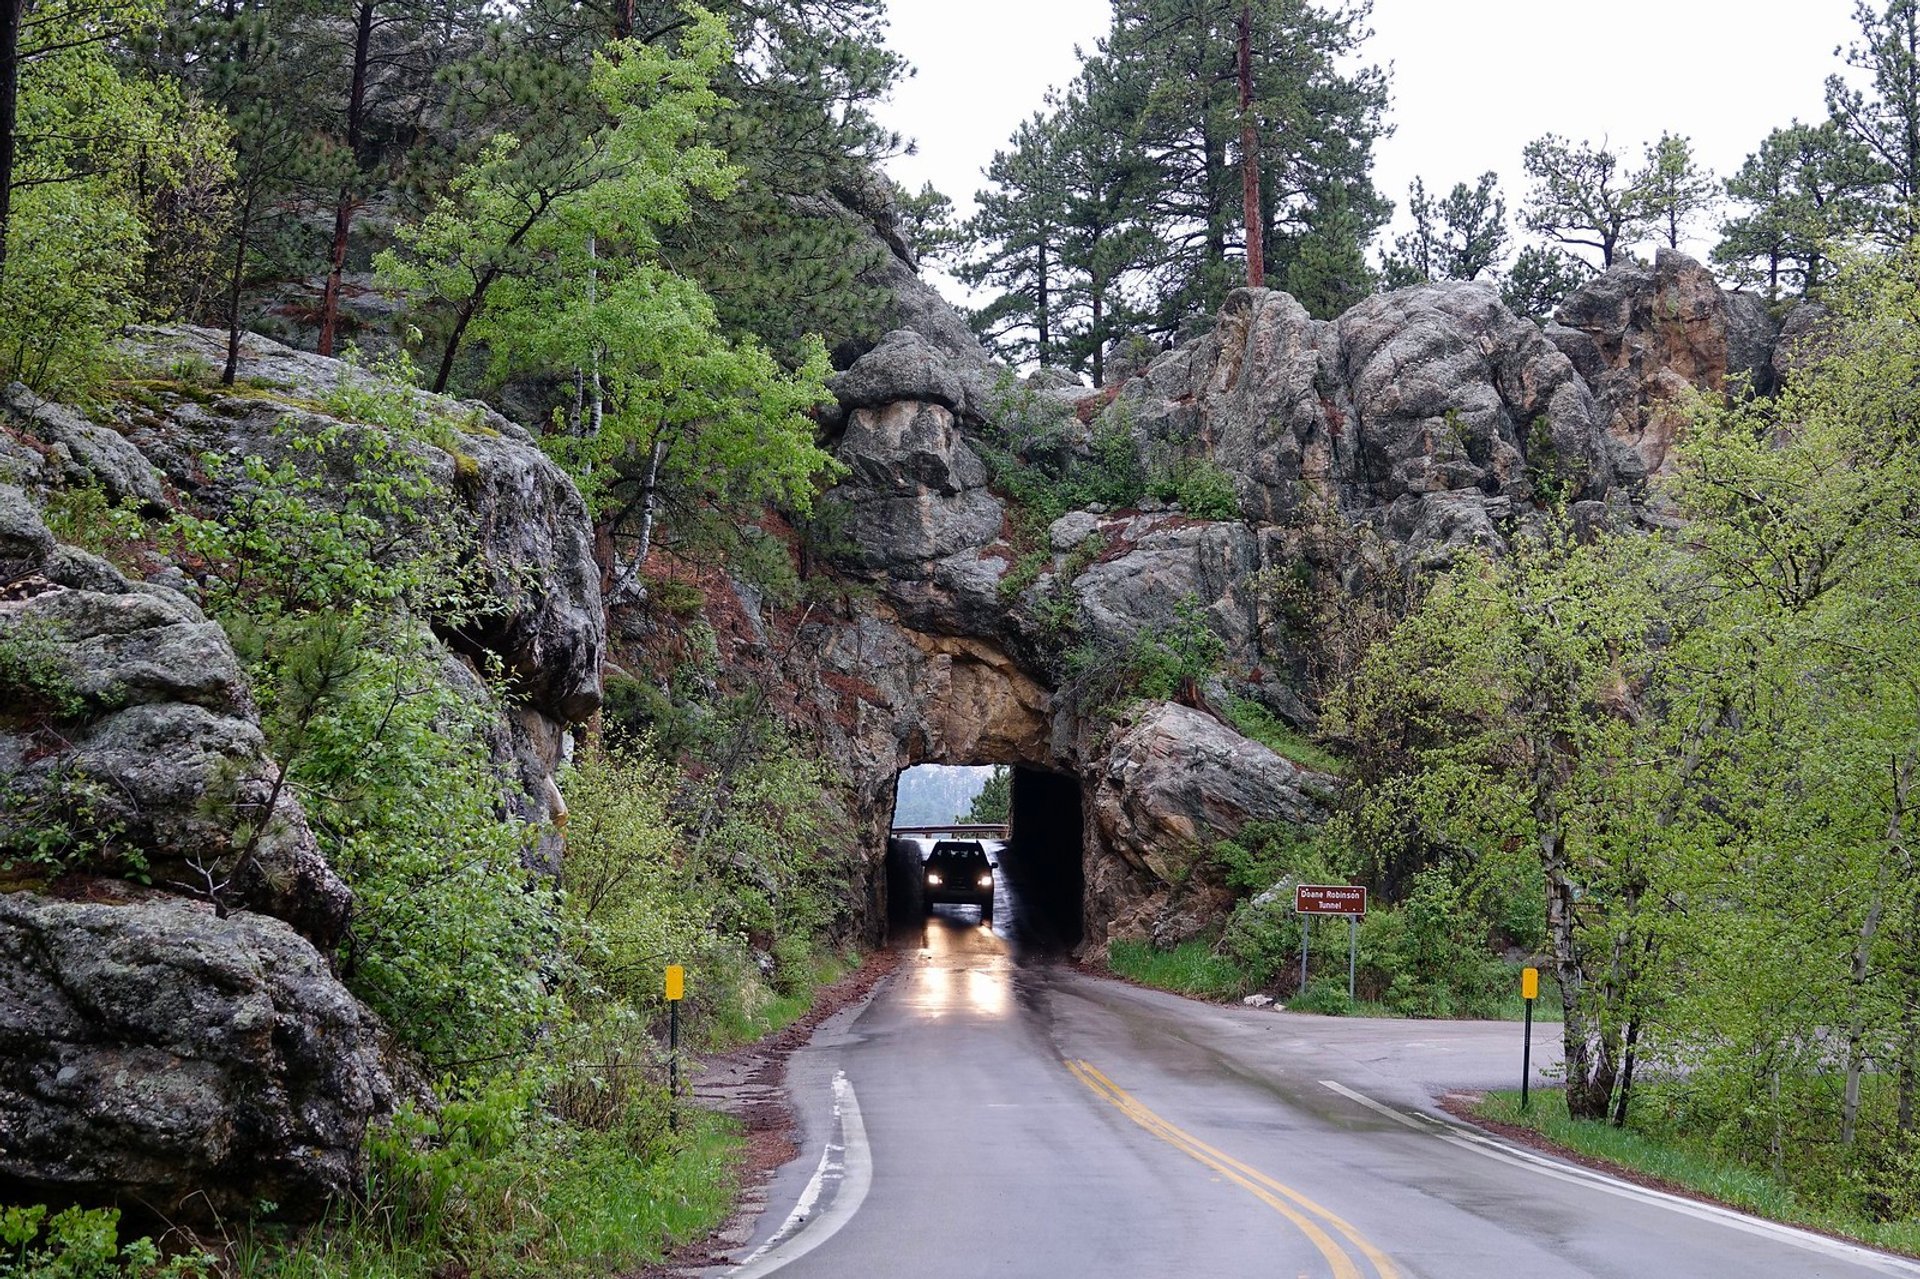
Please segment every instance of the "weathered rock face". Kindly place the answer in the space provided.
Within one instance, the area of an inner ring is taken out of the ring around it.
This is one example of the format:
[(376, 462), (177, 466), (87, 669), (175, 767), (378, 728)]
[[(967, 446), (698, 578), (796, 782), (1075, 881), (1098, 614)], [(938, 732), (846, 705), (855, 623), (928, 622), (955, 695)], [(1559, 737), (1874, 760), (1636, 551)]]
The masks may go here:
[[(418, 406), (436, 411), (451, 440), (448, 447), (420, 446), (438, 488), (475, 533), (475, 554), (485, 572), (492, 610), (448, 633), (450, 643), (476, 657), (497, 656), (515, 677), (529, 704), (561, 722), (581, 721), (597, 709), (606, 638), (598, 568), (593, 556), (591, 522), (577, 490), (524, 429), (477, 403), (457, 404), (419, 393)], [(334, 419), (275, 396), (210, 387), (168, 405), (163, 415), (131, 413), (120, 425), (131, 443), (185, 494), (219, 508), (237, 495), (232, 482), (209, 483), (199, 459), (207, 454), (281, 461), (290, 453), (290, 437), (339, 425)], [(297, 402), (311, 402), (347, 382), (376, 389), (370, 376), (346, 364), (248, 335), (243, 340), (237, 377), (243, 383), (284, 389)], [(225, 335), (216, 330), (182, 327), (137, 331), (128, 349), (150, 371), (161, 376), (184, 360), (225, 361)]]
[[(1062, 434), (1070, 450), (1124, 431), (1144, 470), (1209, 461), (1234, 482), (1243, 518), (1205, 521), (1177, 509), (1071, 511), (1048, 529), (1038, 574), (1014, 591), (1008, 576), (1035, 551), (1011, 546), (1013, 524), (968, 439), (1007, 407), (980, 389), (1005, 378), (975, 349), (917, 321), (859, 357), (835, 383), (844, 428), (833, 446), (850, 474), (824, 501), (842, 513), (836, 574), (870, 586), (876, 598), (835, 619), (812, 618), (780, 669), (798, 715), (868, 802), (864, 814), (878, 849), (896, 774), (908, 764), (1010, 762), (1080, 780), (1087, 949), (1119, 931), (1177, 940), (1206, 911), (1173, 892), (1179, 861), (1251, 820), (1316, 821), (1333, 779), (1306, 771), (1241, 736), (1223, 719), (1221, 692), (1253, 698), (1302, 726), (1316, 710), (1290, 681), (1304, 654), (1263, 583), (1303, 569), (1355, 592), (1388, 571), (1441, 569), (1470, 546), (1497, 550), (1550, 500), (1567, 503), (1579, 528), (1624, 527), (1665, 518), (1646, 506), (1649, 479), (1666, 469), (1686, 396), (1726, 391), (1733, 373), (1764, 394), (1778, 358), (1771, 315), (1755, 299), (1723, 294), (1701, 267), (1666, 252), (1652, 266), (1624, 265), (1573, 297), (1548, 332), (1507, 312), (1493, 289), (1473, 283), (1424, 286), (1369, 298), (1334, 322), (1315, 321), (1288, 295), (1252, 289), (1233, 293), (1211, 330), (1095, 392), (1054, 376), (1029, 382), (1032, 397), (1076, 410)], [(1070, 695), (1067, 646), (1115, 651), (1170, 623), (1187, 600), (1228, 649), (1226, 685), (1188, 692), (1193, 705), (1138, 704), (1111, 725)], [(1370, 529), (1364, 561), (1321, 563), (1312, 531), (1334, 522)]]
[(31, 1198), (129, 1196), (189, 1225), (247, 1213), (269, 1199), (288, 1217), (310, 1219), (353, 1184), (366, 1123), (392, 1103), (370, 1019), (333, 978), (324, 957), (283, 922), (255, 914), (217, 918), (210, 908), (130, 890), (112, 902), (70, 902), (24, 893), (0, 895), (0, 1165), (0, 1185)]
[[(178, 566), (136, 582), (102, 559), (55, 541), (39, 512), (61, 490), (82, 484), (159, 509), (179, 503), (219, 513), (243, 495), (238, 467), (206, 467), (204, 457), (286, 459), (296, 434), (375, 432), (322, 412), (335, 388), (366, 374), (248, 337), (237, 388), (181, 385), (178, 372), (224, 357), (222, 335), (200, 330), (141, 330), (131, 349), (153, 378), (116, 416), (84, 415), (11, 388), (0, 424), (0, 889), (0, 926), (0, 1186), (41, 1199), (135, 1197), (177, 1220), (195, 1222), (276, 1202), (285, 1216), (314, 1217), (355, 1180), (365, 1125), (392, 1103), (375, 1020), (332, 975), (326, 954), (348, 921), (352, 894), (326, 861), (267, 747), (241, 664), (223, 631), (192, 602), (193, 583)], [(513, 676), (521, 697), (498, 712), (491, 740), (509, 808), (537, 823), (562, 811), (553, 776), (566, 750), (568, 727), (598, 708), (605, 627), (590, 521), (578, 492), (523, 430), (481, 407), (418, 398), (439, 423), (411, 443), (450, 519), (470, 531), (473, 568), (492, 599), (479, 617), (431, 618), (445, 642), (444, 677), (484, 706), (494, 704), (475, 667), (496, 664)]]
[(1686, 419), (1688, 397), (1697, 392), (1720, 394), (1727, 390), (1729, 375), (1744, 374), (1751, 390), (1771, 390), (1771, 353), (1777, 333), (1763, 303), (1757, 298), (1723, 293), (1707, 269), (1682, 254), (1662, 248), (1651, 266), (1630, 262), (1601, 275), (1565, 300), (1548, 335), (1566, 353), (1599, 400), (1609, 434), (1634, 450), (1648, 475), (1671, 472), (1673, 444)]
[[(41, 833), (71, 826), (87, 844), (80, 852), (52, 851), (69, 870), (141, 868), (156, 881), (203, 886), (231, 879), (227, 897), (237, 904), (284, 919), (324, 947), (338, 939), (350, 906), (349, 892), (320, 855), (298, 805), (277, 787), (278, 768), (268, 757), (238, 660), (221, 630), (179, 593), (160, 586), (130, 583), (109, 564), (65, 547), (56, 553), (43, 529), (29, 544), (45, 546), (0, 604), (0, 643), (29, 667), (50, 704), (33, 705), (31, 693), (0, 714), (0, 845), (13, 853), (47, 842)], [(25, 508), (20, 490), (0, 485), (0, 507)], [(26, 509), (20, 516), (30, 533), (38, 518)]]

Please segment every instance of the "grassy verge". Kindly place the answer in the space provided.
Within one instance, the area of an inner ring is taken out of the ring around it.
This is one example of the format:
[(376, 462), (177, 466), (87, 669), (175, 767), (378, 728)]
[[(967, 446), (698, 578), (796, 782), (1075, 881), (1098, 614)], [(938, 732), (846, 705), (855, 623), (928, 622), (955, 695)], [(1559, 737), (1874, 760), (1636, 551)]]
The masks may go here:
[[(1264, 988), (1271, 990), (1271, 981), (1245, 969), (1230, 956), (1219, 954), (1211, 942), (1200, 938), (1167, 950), (1142, 941), (1113, 941), (1108, 948), (1108, 966), (1115, 975), (1141, 985), (1207, 1000), (1234, 1000)], [(1416, 1015), (1377, 999), (1349, 999), (1343, 965), (1339, 974), (1316, 973), (1305, 989), (1281, 1000), (1290, 1011), (1336, 1016), (1415, 1019)], [(1519, 996), (1520, 966), (1513, 965), (1510, 994), (1478, 1014), (1488, 1019), (1522, 1021), (1525, 1015), (1525, 1001)], [(1544, 972), (1534, 1012), (1536, 1023), (1559, 1019), (1560, 1003), (1558, 988)], [(1315, 966), (1333, 962), (1316, 953)]]
[(1678, 1134), (1651, 1134), (1629, 1127), (1622, 1129), (1605, 1122), (1570, 1118), (1560, 1089), (1535, 1090), (1529, 1111), (1520, 1110), (1518, 1090), (1489, 1092), (1471, 1111), (1476, 1118), (1537, 1133), (1553, 1145), (1593, 1161), (1775, 1221), (1802, 1226), (1891, 1250), (1920, 1256), (1920, 1221), (1879, 1222), (1822, 1210), (1809, 1204), (1766, 1172), (1734, 1161)]
[(1139, 941), (1114, 941), (1109, 945), (1108, 965), (1115, 974), (1140, 984), (1200, 998), (1213, 999), (1234, 999), (1255, 988), (1248, 978), (1230, 959), (1214, 954), (1212, 944), (1197, 939), (1167, 951)]
[(369, 1199), (305, 1234), (246, 1231), (232, 1248), (227, 1274), (271, 1279), (427, 1279), (452, 1273), (483, 1277), (531, 1276), (586, 1277), (625, 1271), (660, 1260), (672, 1245), (710, 1233), (730, 1211), (740, 1143), (737, 1123), (723, 1116), (691, 1110), (666, 1149), (636, 1151), (618, 1137), (568, 1128), (536, 1133), (519, 1130), (513, 1147), (395, 1177)]
[(779, 1032), (804, 1016), (812, 1009), (816, 993), (822, 988), (837, 982), (862, 966), (860, 955), (819, 952), (808, 960), (802, 989), (784, 993), (771, 992), (763, 999), (728, 1000), (715, 1009), (713, 1025), (708, 1029), (708, 1037), (713, 1046), (722, 1049), (753, 1042)]

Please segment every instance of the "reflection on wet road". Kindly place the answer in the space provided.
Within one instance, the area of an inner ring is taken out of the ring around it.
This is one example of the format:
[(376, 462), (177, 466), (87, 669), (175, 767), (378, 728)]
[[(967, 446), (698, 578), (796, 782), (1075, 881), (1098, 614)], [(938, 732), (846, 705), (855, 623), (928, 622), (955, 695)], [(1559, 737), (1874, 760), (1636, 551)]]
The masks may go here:
[[(828, 1025), (792, 1065), (791, 1086), (808, 1122), (808, 1151), (775, 1179), (759, 1244), (804, 1200), (814, 1167), (858, 1166), (863, 1195), (835, 1209), (830, 1195), (805, 1201), (821, 1225), (811, 1250), (786, 1260), (777, 1249), (751, 1272), (800, 1279), (888, 1276), (941, 1279), (994, 1275), (1057, 1279), (1165, 1276), (1405, 1279), (1512, 1274), (1536, 1278), (1742, 1275), (1742, 1279), (1920, 1273), (1920, 1267), (1815, 1238), (1716, 1216), (1712, 1209), (1611, 1182), (1466, 1137), (1423, 1110), (1440, 1087), (1510, 1085), (1514, 1027), (1497, 1023), (1365, 1022), (1202, 1005), (1089, 975), (1059, 960), (1022, 955), (967, 907), (944, 908), (895, 934), (906, 960), (864, 1008)], [(830, 1112), (834, 1077), (857, 1098), (852, 1126)]]

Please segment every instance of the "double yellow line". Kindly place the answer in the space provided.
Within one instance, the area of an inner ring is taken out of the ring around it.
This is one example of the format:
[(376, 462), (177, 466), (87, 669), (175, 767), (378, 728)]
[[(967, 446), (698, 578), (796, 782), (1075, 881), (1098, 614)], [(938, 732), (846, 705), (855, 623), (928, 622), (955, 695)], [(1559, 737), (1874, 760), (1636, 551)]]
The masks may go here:
[(1069, 1059), (1064, 1064), (1085, 1086), (1148, 1131), (1248, 1191), (1295, 1225), (1327, 1260), (1334, 1279), (1363, 1279), (1363, 1272), (1348, 1251), (1321, 1223), (1338, 1233), (1370, 1264), (1378, 1279), (1399, 1279), (1399, 1272), (1388, 1257), (1339, 1216), (1300, 1193), (1201, 1141), (1152, 1112), (1087, 1061)]

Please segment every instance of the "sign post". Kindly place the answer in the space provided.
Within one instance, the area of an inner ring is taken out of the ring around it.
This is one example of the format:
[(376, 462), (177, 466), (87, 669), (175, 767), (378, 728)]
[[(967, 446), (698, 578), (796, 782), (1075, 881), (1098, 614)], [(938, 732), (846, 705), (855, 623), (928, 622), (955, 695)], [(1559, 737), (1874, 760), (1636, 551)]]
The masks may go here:
[(1307, 979), (1308, 941), (1311, 919), (1314, 915), (1347, 916), (1350, 926), (1349, 983), (1349, 1003), (1355, 998), (1355, 977), (1357, 965), (1357, 927), (1359, 919), (1366, 914), (1367, 889), (1359, 886), (1341, 885), (1314, 885), (1300, 884), (1295, 889), (1295, 911), (1301, 918), (1302, 936), (1301, 990), (1305, 990)]
[(1524, 1006), (1523, 1064), (1520, 1108), (1524, 1111), (1529, 1108), (1531, 1034), (1534, 1005), (1538, 995), (1538, 968), (1527, 967), (1522, 969), (1522, 995)]
[(677, 1096), (679, 1087), (678, 1074), (679, 1007), (684, 998), (685, 988), (685, 973), (682, 965), (669, 965), (665, 972), (665, 998), (669, 1005), (669, 1106), (670, 1128), (677, 1130)]

